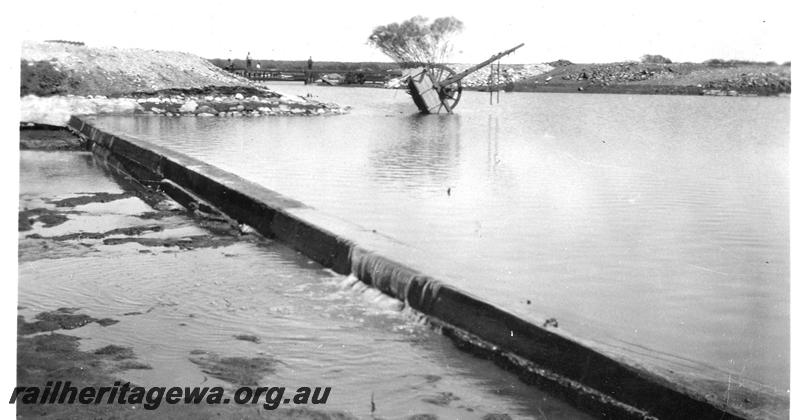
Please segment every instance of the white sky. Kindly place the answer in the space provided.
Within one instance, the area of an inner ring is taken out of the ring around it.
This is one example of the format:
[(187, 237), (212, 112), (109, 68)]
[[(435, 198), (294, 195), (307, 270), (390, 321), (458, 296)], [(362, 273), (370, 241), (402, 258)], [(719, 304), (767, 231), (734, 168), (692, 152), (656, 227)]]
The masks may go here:
[(34, 17), (25, 3), (15, 5), (19, 14), (17, 35), (23, 40), (61, 39), (83, 41), (90, 45), (106, 45), (187, 51), (209, 58), (243, 58), (248, 51), (256, 59), (305, 59), (310, 55), (316, 60), (365, 61), (388, 61), (387, 57), (365, 43), (374, 26), (405, 20), (416, 14), (432, 18), (453, 15), (464, 22), (465, 29), (457, 41), (453, 62), (475, 62), (522, 42), (527, 44), (504, 62), (526, 63), (550, 61), (563, 58), (576, 62), (599, 62), (635, 60), (644, 54), (661, 54), (675, 61), (701, 61), (711, 58), (733, 58), (782, 62), (790, 60), (791, 2), (772, 0), (754, 2), (728, 1), (634, 1), (536, 0), (527, 2), (499, 1), (474, 2), (399, 0), (391, 2), (316, 1), (288, 0), (284, 1), (182, 2), (142, 0), (121, 2), (113, 1), (49, 1), (29, 3), (36, 8)]

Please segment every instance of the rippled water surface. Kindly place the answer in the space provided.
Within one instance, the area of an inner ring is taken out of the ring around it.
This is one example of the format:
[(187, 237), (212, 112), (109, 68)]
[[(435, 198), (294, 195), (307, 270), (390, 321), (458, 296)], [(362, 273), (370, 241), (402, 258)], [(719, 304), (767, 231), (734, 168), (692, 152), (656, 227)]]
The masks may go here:
[(331, 214), (388, 235), (424, 250), (430, 256), (418, 266), (535, 322), (554, 316), (562, 330), (653, 363), (720, 378), (731, 372), (785, 391), (789, 383), (789, 227), (788, 176), (789, 100), (785, 98), (711, 98), (705, 97), (511, 93), (502, 96), (500, 105), (489, 106), (487, 94), (466, 92), (454, 115), (419, 116), (406, 93), (392, 90), (311, 87), (289, 84), (276, 87), (289, 93), (312, 93), (321, 98), (353, 106), (351, 115), (313, 118), (100, 118), (101, 126), (164, 145), (230, 171)]
[[(259, 375), (258, 386), (281, 387), (319, 386), (332, 388), (327, 404), (313, 409), (343, 411), (359, 418), (401, 419), (421, 415), (478, 420), (490, 415), (509, 415), (513, 418), (583, 419), (590, 417), (531, 387), (489, 362), (457, 350), (451, 341), (432, 329), (417, 313), (355, 279), (334, 274), (280, 243), (264, 240), (244, 240), (217, 247), (186, 249), (130, 243), (113, 245), (91, 238), (47, 242), (27, 236), (33, 233), (48, 237), (76, 232), (95, 232), (130, 226), (153, 225), (154, 219), (140, 217), (153, 209), (133, 197), (102, 203), (97, 202), (71, 207), (67, 222), (50, 228), (37, 222), (32, 230), (20, 232), (19, 296), (20, 314), (32, 322), (37, 314), (61, 308), (78, 308), (82, 314), (120, 321), (104, 327), (95, 323), (59, 333), (80, 336), (82, 350), (91, 351), (110, 345), (132, 347), (138, 361), (152, 368), (115, 371), (114, 376), (144, 386), (223, 386), (231, 391), (242, 383), (228, 383), (208, 368), (204, 371), (190, 360), (197, 352), (244, 358), (261, 357), (276, 361), (274, 370)], [(36, 209), (55, 199), (96, 192), (119, 193), (123, 191), (94, 162), (91, 155), (72, 152), (21, 152), (21, 206)], [(164, 237), (177, 238), (209, 233), (193, 219), (177, 213), (157, 220), (164, 229), (144, 234), (147, 238)], [(252, 340), (235, 339), (244, 335)]]

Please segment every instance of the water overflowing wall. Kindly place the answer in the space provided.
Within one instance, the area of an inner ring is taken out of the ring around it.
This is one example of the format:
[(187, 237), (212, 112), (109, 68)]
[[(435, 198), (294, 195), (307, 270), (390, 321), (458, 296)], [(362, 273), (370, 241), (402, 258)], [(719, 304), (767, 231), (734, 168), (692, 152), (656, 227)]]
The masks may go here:
[(341, 274), (350, 274), (426, 315), (460, 346), (517, 372), (524, 379), (596, 414), (616, 418), (742, 418), (759, 417), (763, 413), (727, 405), (724, 399), (676, 384), (656, 374), (600, 353), (578, 340), (536, 325), (413, 268), (413, 259), (401, 261), (384, 255), (381, 251), (389, 241), (394, 246), (404, 246), (344, 220), (337, 219), (220, 169), (176, 152), (130, 137), (103, 132), (94, 127), (90, 118), (73, 117), (68, 125), (91, 144), (94, 152), (117, 170), (147, 184), (160, 187), (182, 203), (196, 202), (253, 228), (263, 235), (281, 240), (323, 265)]

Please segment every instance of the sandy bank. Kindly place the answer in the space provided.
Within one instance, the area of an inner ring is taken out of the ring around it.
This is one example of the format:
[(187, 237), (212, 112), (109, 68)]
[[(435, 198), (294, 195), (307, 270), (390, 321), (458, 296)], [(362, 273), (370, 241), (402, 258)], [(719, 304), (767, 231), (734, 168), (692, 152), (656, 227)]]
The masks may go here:
[(283, 95), (219, 68), (206, 60), (188, 53), (136, 49), (98, 48), (59, 42), (26, 42), (22, 44), (21, 61), (21, 122), (65, 126), (70, 115), (131, 115), (141, 113), (158, 114), (166, 116), (223, 116), (312, 115), (337, 114), (347, 111), (335, 104), (318, 102), (307, 98)]

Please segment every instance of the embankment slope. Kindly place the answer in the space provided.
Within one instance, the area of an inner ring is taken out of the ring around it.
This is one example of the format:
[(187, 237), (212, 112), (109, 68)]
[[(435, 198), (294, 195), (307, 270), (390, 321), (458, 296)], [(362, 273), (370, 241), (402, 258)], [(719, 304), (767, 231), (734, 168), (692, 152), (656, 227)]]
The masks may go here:
[(158, 114), (170, 117), (187, 116), (213, 116), (316, 115), (344, 112), (336, 104), (322, 103), (305, 98), (280, 94), (228, 72), (193, 54), (178, 52), (108, 47), (92, 47), (68, 42), (24, 42), (21, 51), (21, 122), (65, 127), (71, 115), (96, 115), (105, 114), (130, 115), (139, 113)]
[(686, 94), (740, 96), (767, 96), (791, 93), (791, 66), (760, 63), (654, 63), (626, 62), (595, 64), (577, 64), (565, 61), (551, 63), (555, 67), (547, 72), (516, 82), (512, 88), (518, 91), (567, 92), (616, 93), (673, 94)]
[(29, 94), (48, 96), (54, 94), (84, 96), (90, 95), (121, 96), (133, 93), (157, 92), (169, 89), (206, 89), (214, 87), (249, 89), (256, 88), (249, 80), (226, 72), (208, 61), (192, 54), (181, 52), (105, 47), (91, 47), (60, 42), (24, 42), (21, 51), (21, 96)]

